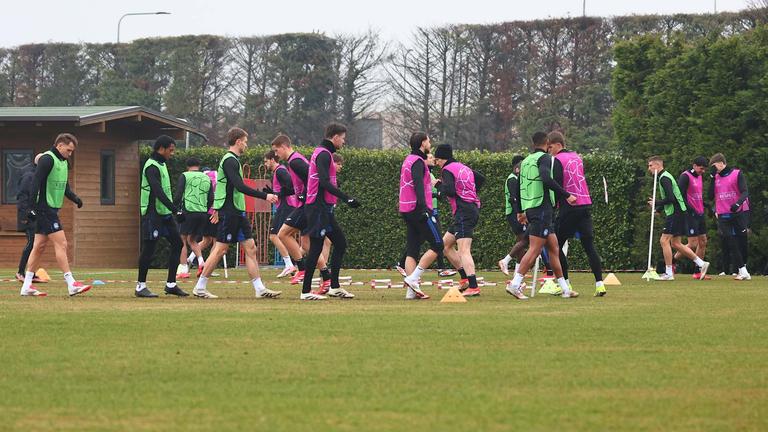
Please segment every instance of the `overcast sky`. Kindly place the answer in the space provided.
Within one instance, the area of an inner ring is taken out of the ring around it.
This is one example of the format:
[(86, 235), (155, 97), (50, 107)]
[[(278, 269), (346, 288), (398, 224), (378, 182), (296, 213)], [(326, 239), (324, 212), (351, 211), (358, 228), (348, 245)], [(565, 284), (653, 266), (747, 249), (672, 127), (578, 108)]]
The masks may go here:
[[(350, 1), (334, 0), (271, 1), (133, 0), (129, 2), (111, 1), (60, 0), (12, 1), (3, 1), (0, 16), (0, 46), (8, 47), (28, 43), (53, 41), (68, 42), (115, 42), (117, 35), (117, 23), (122, 14), (130, 12), (167, 11), (173, 15), (127, 17), (122, 23), (121, 40), (128, 41), (139, 38), (191, 34), (212, 34), (234, 36), (320, 31), (330, 34), (362, 32), (369, 28), (379, 29), (387, 40), (405, 41), (416, 26), (429, 26), (453, 23), (488, 23), (581, 15), (582, 0), (505, 1), (493, 0), (421, 0)], [(715, 0), (586, 0), (586, 14), (593, 16), (609, 16), (635, 14), (705, 13), (714, 11)], [(746, 0), (717, 0), (717, 11), (736, 11), (746, 8)]]

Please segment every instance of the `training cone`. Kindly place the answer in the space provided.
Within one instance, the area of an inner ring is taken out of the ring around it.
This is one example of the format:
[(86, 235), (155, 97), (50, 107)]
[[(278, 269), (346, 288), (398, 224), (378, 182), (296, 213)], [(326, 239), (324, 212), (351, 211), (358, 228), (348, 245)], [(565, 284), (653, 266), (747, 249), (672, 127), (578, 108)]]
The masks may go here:
[(621, 283), (614, 273), (609, 273), (604, 279), (604, 281), (603, 281), (605, 285), (621, 285)]
[(643, 279), (647, 281), (654, 280), (660, 280), (660, 278), (658, 274), (655, 270), (651, 269), (649, 269), (643, 274), (642, 279)]
[(448, 291), (443, 297), (440, 302), (443, 303), (466, 303), (467, 301), (458, 289), (457, 287), (451, 287)]
[(98, 285), (105, 285), (105, 282), (101, 280), (93, 280), (91, 284), (95, 286)]
[(556, 295), (562, 294), (561, 288), (555, 283), (553, 279), (548, 278), (538, 291), (538, 293)]
[(38, 278), (42, 281), (45, 282), (50, 282), (51, 279), (50, 276), (44, 268), (39, 268), (35, 273)]

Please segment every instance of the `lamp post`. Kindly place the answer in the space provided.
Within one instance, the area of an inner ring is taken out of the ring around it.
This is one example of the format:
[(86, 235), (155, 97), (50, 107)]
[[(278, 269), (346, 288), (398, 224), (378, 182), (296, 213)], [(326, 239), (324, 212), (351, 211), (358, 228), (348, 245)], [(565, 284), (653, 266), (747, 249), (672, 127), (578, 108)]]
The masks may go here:
[(168, 15), (172, 14), (169, 12), (165, 12), (162, 11), (158, 12), (149, 12), (131, 13), (127, 13), (121, 16), (121, 17), (118, 22), (117, 35), (117, 42), (119, 45), (120, 41), (120, 35), (121, 23), (124, 18), (128, 16), (147, 15)]

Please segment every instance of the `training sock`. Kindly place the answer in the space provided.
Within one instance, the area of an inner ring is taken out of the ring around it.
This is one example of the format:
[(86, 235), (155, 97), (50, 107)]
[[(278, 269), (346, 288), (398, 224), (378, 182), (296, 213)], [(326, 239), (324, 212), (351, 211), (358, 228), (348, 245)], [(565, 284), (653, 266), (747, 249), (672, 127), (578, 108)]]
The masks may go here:
[(146, 288), (146, 282), (137, 282), (137, 285), (135, 289), (137, 292), (141, 291)]
[(303, 258), (296, 260), (296, 265), (299, 271), (305, 271), (305, 263)]
[(69, 287), (72, 287), (76, 281), (71, 272), (66, 272), (68, 273), (64, 273), (64, 278), (66, 282)]
[(205, 262), (205, 261), (202, 256), (198, 256), (200, 257), (197, 257), (198, 265), (200, 267), (204, 266)]
[(696, 265), (700, 268), (704, 265), (704, 261), (699, 257), (698, 256), (693, 260)]
[(193, 251), (188, 257), (186, 261), (191, 264), (194, 260), (195, 258), (195, 254)]
[(502, 259), (502, 263), (503, 261), (505, 265), (507, 265), (511, 262), (512, 258), (509, 254)]
[(291, 259), (290, 256), (283, 256), (282, 258), (284, 262), (285, 266), (285, 268), (289, 268), (293, 267), (293, 264)]
[(512, 280), (512, 287), (515, 289), (519, 289), (524, 279), (524, 275), (523, 275), (516, 271)]
[(198, 280), (194, 289), (198, 291), (204, 291), (207, 289), (207, 285), (208, 279), (207, 277), (201, 276)]
[(177, 285), (177, 283), (175, 282), (166, 282), (166, 287), (171, 288), (175, 288)]
[(520, 266), (520, 264), (518, 263), (515, 264), (514, 272), (517, 273), (518, 273)]
[(22, 287), (21, 291), (29, 290), (31, 286), (33, 279), (35, 275), (34, 272), (27, 271), (25, 274), (25, 278)]
[(424, 272), (426, 270), (421, 267), (417, 265), (417, 266), (413, 272), (408, 277), (409, 280), (414, 281), (418, 281)]
[(463, 267), (458, 269), (457, 269), (460, 275), (461, 279), (467, 279), (467, 275)]
[(570, 293), (571, 289), (564, 277), (561, 277), (557, 279), (558, 284), (562, 290), (564, 294)]
[(325, 281), (331, 279), (331, 272), (329, 268), (327, 267), (326, 267), (322, 269), (321, 270), (320, 272), (322, 280)]
[(668, 275), (673, 276), (673, 266), (666, 266), (665, 269), (665, 273)]
[(595, 285), (599, 288), (599, 287), (603, 287), (604, 286), (604, 282), (602, 281), (597, 281)]
[(260, 293), (264, 291), (266, 288), (263, 283), (260, 277), (258, 278), (252, 279), (252, 284), (256, 292), (256, 293)]
[(743, 275), (748, 274), (748, 271), (746, 266), (744, 266), (738, 269), (738, 273), (739, 275)]
[(476, 275), (474, 274), (472, 275), (468, 275), (467, 278), (469, 282), (469, 288), (478, 288)]

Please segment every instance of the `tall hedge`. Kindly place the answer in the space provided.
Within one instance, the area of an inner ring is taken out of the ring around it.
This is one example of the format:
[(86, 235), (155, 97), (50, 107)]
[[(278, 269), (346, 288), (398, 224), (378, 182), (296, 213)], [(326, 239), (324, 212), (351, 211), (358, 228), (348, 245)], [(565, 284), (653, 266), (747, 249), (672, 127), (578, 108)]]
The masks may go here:
[[(362, 202), (362, 208), (351, 209), (342, 204), (338, 209), (337, 217), (347, 236), (349, 244), (345, 265), (349, 267), (368, 268), (391, 266), (402, 252), (405, 242), (404, 225), (397, 211), (400, 166), (405, 155), (405, 151), (387, 150), (344, 149), (341, 153), (346, 161), (339, 178), (342, 189)], [(634, 210), (638, 205), (638, 169), (636, 164), (614, 155), (592, 154), (584, 156), (587, 179), (592, 192), (597, 247), (607, 269), (643, 268), (642, 260), (633, 259), (634, 233)], [(503, 184), (511, 169), (512, 153), (458, 152), (455, 158), (487, 176), (487, 183), (479, 192), (482, 203), (480, 219), (473, 244), (474, 257), (479, 268), (494, 268), (498, 260), (506, 254), (514, 239), (505, 221)], [(226, 150), (218, 147), (202, 147), (178, 152), (168, 165), (172, 182), (184, 171), (186, 158), (193, 156), (202, 160), (204, 165), (215, 167)], [(255, 167), (259, 165), (267, 146), (255, 146), (247, 151), (241, 161)], [(587, 261), (577, 241), (570, 253), (573, 268), (587, 268)], [(445, 230), (450, 222), (448, 203), (444, 201), (439, 204), (442, 225)], [(602, 175), (606, 178), (608, 184), (609, 204), (604, 203)], [(149, 155), (149, 148), (143, 148), (142, 161)], [(163, 262), (162, 254), (158, 254), (157, 264)], [(298, 149), (307, 155), (312, 149)], [(269, 241), (258, 237), (256, 241)]]
[[(725, 154), (729, 165), (742, 169), (747, 179), (750, 193), (751, 223), (750, 248), (748, 267), (754, 274), (768, 270), (768, 194), (768, 51), (768, 27), (763, 25), (748, 32), (734, 35), (712, 34), (705, 38), (689, 39), (679, 34), (673, 37), (643, 36), (618, 43), (614, 50), (615, 66), (612, 83), (616, 106), (612, 114), (617, 148), (623, 155), (640, 163), (650, 155), (662, 155), (665, 160), (665, 167), (675, 176), (691, 165), (692, 159), (699, 155), (708, 157), (718, 152)], [(720, 245), (714, 227), (714, 219), (710, 217), (710, 239), (707, 256), (710, 261), (717, 259)], [(706, 176), (707, 185), (712, 181)]]

